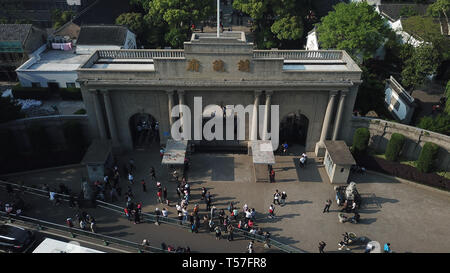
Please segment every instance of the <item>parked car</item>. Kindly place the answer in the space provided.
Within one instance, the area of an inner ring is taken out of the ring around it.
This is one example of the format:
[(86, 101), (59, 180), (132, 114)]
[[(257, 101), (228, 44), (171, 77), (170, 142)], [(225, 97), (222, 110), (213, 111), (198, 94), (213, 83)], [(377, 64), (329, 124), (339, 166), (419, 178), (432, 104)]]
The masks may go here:
[(0, 249), (6, 252), (12, 253), (15, 252), (19, 252), (23, 253), (30, 248), (35, 240), (35, 235), (32, 231), (19, 227), (5, 224), (0, 226)]

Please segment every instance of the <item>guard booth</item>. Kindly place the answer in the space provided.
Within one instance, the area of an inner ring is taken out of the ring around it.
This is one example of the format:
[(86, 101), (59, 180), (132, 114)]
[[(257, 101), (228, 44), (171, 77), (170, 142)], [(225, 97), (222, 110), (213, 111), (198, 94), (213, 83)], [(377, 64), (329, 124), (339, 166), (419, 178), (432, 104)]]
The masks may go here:
[(176, 141), (172, 139), (167, 139), (166, 147), (161, 164), (167, 167), (168, 177), (169, 181), (175, 181), (175, 178), (173, 176), (174, 171), (176, 170), (180, 179), (184, 174), (184, 165), (185, 161), (188, 142), (187, 140)]
[(273, 153), (272, 144), (270, 140), (260, 140), (258, 141), (252, 141), (251, 144), (252, 153), (253, 161), (253, 167), (255, 182), (270, 182), (269, 173), (269, 165), (275, 164), (275, 158)]
[(94, 182), (98, 180), (103, 181), (104, 174), (108, 168), (112, 168), (114, 163), (112, 151), (112, 145), (110, 140), (102, 139), (97, 139), (92, 142), (87, 151), (81, 163), (86, 166), (87, 174), (88, 175), (87, 180), (90, 182)]
[(343, 183), (347, 183), (350, 172), (351, 166), (356, 163), (348, 147), (344, 141), (324, 141), (325, 146), (326, 150), (324, 160), (325, 169), (329, 178), (331, 183), (336, 184)]

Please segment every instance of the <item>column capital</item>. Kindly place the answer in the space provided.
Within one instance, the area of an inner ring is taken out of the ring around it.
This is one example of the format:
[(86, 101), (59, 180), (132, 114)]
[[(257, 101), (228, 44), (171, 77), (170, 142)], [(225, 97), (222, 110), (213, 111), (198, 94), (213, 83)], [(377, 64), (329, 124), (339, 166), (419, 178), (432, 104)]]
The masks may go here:
[(184, 95), (186, 93), (185, 90), (177, 90), (177, 93), (180, 95)]
[(274, 91), (273, 93), (273, 90), (266, 90), (265, 93), (268, 97), (269, 96), (273, 95)]
[(331, 97), (336, 96), (338, 93), (338, 91), (329, 91), (330, 98)]
[(174, 94), (174, 90), (170, 89), (172, 90), (165, 90), (165, 92), (169, 95), (173, 95)]
[(261, 95), (263, 91), (261, 90), (255, 90), (254, 93), (255, 96), (257, 96)]

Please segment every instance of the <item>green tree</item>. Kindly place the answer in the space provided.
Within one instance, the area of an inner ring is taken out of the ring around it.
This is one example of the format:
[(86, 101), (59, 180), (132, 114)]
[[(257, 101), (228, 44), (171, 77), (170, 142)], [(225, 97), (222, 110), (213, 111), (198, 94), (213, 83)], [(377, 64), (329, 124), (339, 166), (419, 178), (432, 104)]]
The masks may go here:
[(8, 122), (9, 121), (22, 118), (26, 116), (21, 111), (21, 105), (18, 104), (17, 100), (12, 99), (11, 97), (0, 97), (0, 123)]
[(436, 17), (440, 17), (443, 14), (446, 19), (448, 25), (449, 23), (449, 19), (448, 19), (450, 11), (450, 1), (448, 0), (437, 0), (432, 4), (428, 6), (428, 8), (427, 12), (431, 15)]
[(207, 19), (213, 13), (214, 1), (212, 0), (155, 0), (151, 1), (142, 1), (142, 5), (147, 13), (144, 17), (144, 19), (151, 28), (160, 28), (165, 30), (164, 40), (172, 46), (177, 48), (181, 47), (184, 41), (188, 40), (190, 33), (191, 35), (190, 25)]
[(372, 6), (370, 6), (365, 2), (359, 3), (340, 3), (334, 6), (334, 11), (329, 12), (327, 16), (323, 17), (317, 28), (319, 41), (322, 47), (328, 49), (334, 49), (345, 50), (354, 58), (360, 61), (372, 57), (376, 51), (385, 41), (391, 31), (386, 22), (375, 10)]
[(122, 25), (127, 27), (138, 36), (142, 35), (145, 27), (145, 23), (143, 17), (143, 15), (139, 13), (123, 13), (117, 17), (115, 23), (118, 25)]
[(442, 134), (449, 135), (450, 137), (450, 115), (443, 113), (444, 114), (440, 114), (435, 117), (431, 116), (426, 116), (420, 119), (419, 123), (418, 123), (417, 127), (427, 130)]
[(366, 67), (362, 67), (363, 72), (362, 77), (363, 82), (359, 87), (355, 104), (355, 108), (363, 115), (372, 110), (373, 110), (379, 114), (384, 107), (384, 85), (382, 81), (378, 79), (377, 75), (370, 72)]
[(402, 76), (402, 83), (405, 88), (410, 89), (417, 87), (421, 85), (425, 82), (427, 76), (435, 73), (438, 66), (440, 62), (439, 52), (437, 52), (436, 48), (431, 45), (425, 43), (420, 46), (416, 48), (410, 58), (405, 61), (405, 66), (401, 74)]
[(74, 12), (69, 10), (65, 11), (62, 11), (58, 9), (56, 9), (52, 11), (52, 15), (51, 16), (53, 24), (53, 28), (56, 29), (60, 28), (63, 25), (72, 19), (75, 15), (75, 13)]
[(303, 38), (305, 31), (305, 18), (309, 10), (311, 10), (311, 1), (303, 0), (266, 0), (262, 1), (258, 0), (235, 0), (233, 3), (233, 8), (249, 15), (253, 20), (253, 31), (255, 34), (255, 40), (258, 48), (285, 47), (298, 46), (299, 39)]

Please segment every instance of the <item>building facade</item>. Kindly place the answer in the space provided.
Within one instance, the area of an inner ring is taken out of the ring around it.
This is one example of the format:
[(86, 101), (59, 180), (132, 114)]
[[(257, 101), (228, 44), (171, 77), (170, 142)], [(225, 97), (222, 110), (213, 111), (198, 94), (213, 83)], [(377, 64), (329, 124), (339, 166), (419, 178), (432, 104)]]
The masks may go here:
[[(349, 126), (361, 76), (361, 70), (345, 51), (265, 50), (255, 50), (252, 43), (247, 43), (244, 32), (225, 32), (218, 38), (212, 33), (194, 33), (190, 41), (184, 43), (184, 50), (97, 50), (77, 71), (92, 133), (99, 138), (111, 138), (114, 147), (129, 150), (136, 147), (136, 135), (134, 127), (136, 117), (148, 117), (146, 122), (159, 122), (159, 141), (164, 144), (170, 136), (170, 127), (177, 120), (170, 117), (170, 109), (177, 105), (187, 105), (190, 109), (194, 109), (194, 97), (201, 97), (203, 109), (212, 104), (221, 106), (232, 105), (279, 105), (280, 140), (303, 145), (306, 151), (315, 151), (324, 154), (323, 142), (328, 139), (342, 139), (348, 131), (345, 126)], [(259, 133), (258, 123), (246, 119), (246, 141), (193, 141), (193, 145), (246, 146), (251, 135)], [(267, 112), (258, 116), (270, 133), (271, 126)], [(202, 119), (208, 118), (203, 112)]]

